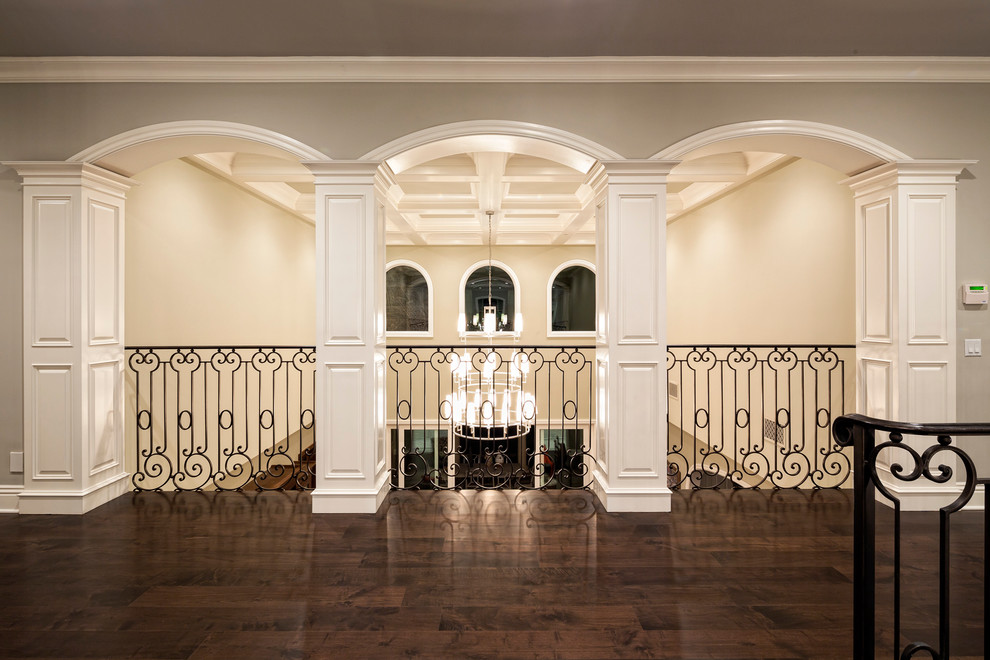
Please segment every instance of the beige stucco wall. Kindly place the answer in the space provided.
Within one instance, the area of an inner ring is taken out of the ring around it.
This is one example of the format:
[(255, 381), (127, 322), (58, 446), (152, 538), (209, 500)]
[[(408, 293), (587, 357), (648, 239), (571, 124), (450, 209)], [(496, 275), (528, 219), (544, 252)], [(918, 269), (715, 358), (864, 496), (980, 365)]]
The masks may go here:
[(186, 161), (172, 160), (154, 167), (134, 177), (140, 183), (128, 195), (125, 240), (125, 337), (128, 346), (183, 345), (315, 345), (315, 226)]
[[(369, 83), (203, 84), (81, 84), (0, 84), (0, 161), (63, 160), (102, 140), (138, 127), (176, 120), (222, 120), (248, 124), (285, 134), (337, 159), (358, 158), (389, 141), (432, 126), (467, 120), (494, 119), (529, 122), (568, 131), (599, 143), (628, 158), (647, 158), (675, 142), (717, 126), (760, 119), (784, 119), (822, 122), (865, 134), (917, 158), (978, 159), (960, 179), (957, 206), (957, 282), (990, 280), (990, 226), (985, 217), (990, 204), (990, 152), (990, 84), (839, 83), (472, 84)], [(17, 179), (8, 168), (0, 171), (0, 351), (0, 484), (19, 484), (22, 475), (8, 474), (7, 455), (23, 445), (21, 338), (21, 210)], [(957, 416), (962, 422), (988, 418), (985, 393), (990, 390), (988, 357), (959, 359)], [(965, 310), (958, 306), (957, 336), (990, 341), (990, 314), (986, 308)]]
[(838, 184), (845, 176), (817, 163), (799, 158), (676, 220), (667, 227), (668, 315), (668, 344), (740, 343), (855, 344), (855, 284), (853, 196), (847, 187)]

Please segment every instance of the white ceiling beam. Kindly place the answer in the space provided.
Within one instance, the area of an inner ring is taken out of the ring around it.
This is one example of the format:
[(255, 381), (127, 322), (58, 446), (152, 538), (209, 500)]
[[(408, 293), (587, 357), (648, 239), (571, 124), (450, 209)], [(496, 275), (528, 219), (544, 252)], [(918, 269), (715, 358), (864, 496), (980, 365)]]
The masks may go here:
[(574, 235), (586, 225), (593, 215), (594, 209), (593, 205), (587, 205), (578, 212), (571, 215), (566, 225), (551, 241), (551, 245), (563, 245), (569, 242)]
[(282, 159), (253, 154), (246, 154), (240, 153), (235, 156), (231, 165), (231, 175), (243, 181), (273, 181), (291, 183), (312, 183), (314, 179), (312, 172), (299, 163)]

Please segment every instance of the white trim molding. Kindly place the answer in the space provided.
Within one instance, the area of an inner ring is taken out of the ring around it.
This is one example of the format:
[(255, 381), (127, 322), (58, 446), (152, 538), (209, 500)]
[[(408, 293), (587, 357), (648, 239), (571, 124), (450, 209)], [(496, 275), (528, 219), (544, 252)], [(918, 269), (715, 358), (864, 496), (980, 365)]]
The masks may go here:
[(428, 331), (391, 331), (387, 330), (388, 325), (386, 308), (386, 329), (385, 333), (386, 337), (432, 338), (434, 333), (434, 288), (432, 280), (427, 270), (417, 263), (413, 261), (405, 259), (390, 260), (385, 266), (386, 280), (386, 299), (387, 301), (388, 289), (387, 277), (389, 271), (393, 268), (401, 266), (412, 268), (419, 272), (424, 278), (427, 284), (428, 300)]
[[(447, 155), (475, 151), (507, 151), (543, 157), (562, 163), (582, 172), (588, 172), (597, 160), (621, 160), (623, 156), (604, 146), (575, 134), (555, 128), (532, 123), (500, 120), (473, 120), (435, 126), (400, 137), (366, 154), (361, 160), (387, 161), (392, 171), (398, 173), (417, 163)], [(418, 151), (437, 143), (445, 143), (449, 148), (438, 151), (436, 147), (429, 153), (419, 157)]]
[(990, 57), (749, 57), (644, 56), (638, 57), (355, 57), (177, 57), (167, 56), (125, 57), (71, 56), (67, 57), (0, 57), (0, 83), (138, 83), (142, 82), (201, 83), (400, 82), (404, 83), (493, 82), (518, 83), (788, 82), (861, 82), (990, 83)]
[(223, 121), (203, 120), (183, 120), (150, 125), (121, 133), (104, 140), (74, 155), (67, 162), (97, 162), (122, 150), (151, 142), (173, 138), (200, 137), (217, 137), (241, 139), (277, 148), (303, 161), (331, 161), (330, 157), (294, 139), (279, 133), (251, 125)]
[(0, 485), (0, 514), (14, 514), (19, 513), (19, 495), (24, 489), (23, 485)]
[(670, 146), (652, 156), (650, 160), (681, 160), (690, 154), (721, 142), (743, 138), (753, 138), (773, 136), (789, 136), (811, 138), (833, 142), (856, 148), (884, 162), (911, 160), (910, 156), (866, 135), (840, 127), (811, 121), (775, 119), (743, 122), (716, 127), (693, 135)]
[(595, 329), (587, 331), (554, 331), (552, 326), (553, 322), (553, 306), (552, 293), (553, 285), (558, 275), (564, 270), (573, 266), (579, 266), (588, 269), (597, 277), (596, 268), (591, 262), (581, 259), (572, 259), (561, 264), (552, 272), (548, 280), (547, 287), (547, 338), (553, 338), (582, 337), (593, 338), (597, 335)]

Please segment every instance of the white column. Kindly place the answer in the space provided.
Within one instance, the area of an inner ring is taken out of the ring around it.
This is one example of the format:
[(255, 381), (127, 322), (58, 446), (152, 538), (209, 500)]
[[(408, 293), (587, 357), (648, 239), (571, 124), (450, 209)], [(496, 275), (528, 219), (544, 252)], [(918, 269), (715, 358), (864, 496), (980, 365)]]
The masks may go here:
[(385, 384), (384, 287), (384, 207), (376, 190), (377, 162), (337, 161), (306, 164), (315, 175), (317, 272), (316, 487), (312, 496), (314, 513), (375, 513), (388, 490), (388, 478), (384, 415)]
[[(884, 165), (847, 180), (856, 199), (857, 411), (874, 417), (907, 422), (951, 422), (956, 420), (956, 308), (959, 295), (955, 271), (955, 201), (957, 177), (970, 161), (906, 161)], [(933, 508), (945, 503), (937, 485), (923, 479), (908, 483), (894, 480), (887, 474), (892, 487), (900, 494), (905, 510)], [(913, 467), (909, 460), (903, 460), (908, 471)]]
[(24, 488), (17, 505), (21, 513), (82, 514), (116, 497), (128, 489), (123, 450), (123, 248), (125, 195), (133, 181), (92, 165), (76, 163), (4, 163), (16, 170), (23, 180), (24, 213)]
[(596, 192), (597, 315), (596, 404), (595, 481), (596, 492), (608, 511), (670, 511), (670, 491), (667, 487), (666, 354), (666, 176), (676, 163), (664, 161), (605, 161), (591, 179)]

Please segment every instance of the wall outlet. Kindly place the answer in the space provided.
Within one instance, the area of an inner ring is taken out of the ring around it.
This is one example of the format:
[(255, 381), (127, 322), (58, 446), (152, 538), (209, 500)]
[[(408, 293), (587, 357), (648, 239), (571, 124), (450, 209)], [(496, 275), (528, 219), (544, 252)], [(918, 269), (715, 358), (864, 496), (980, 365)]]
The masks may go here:
[(23, 473), (24, 469), (24, 463), (23, 452), (17, 451), (13, 452), (10, 452), (10, 458), (9, 462), (10, 466), (10, 473)]

